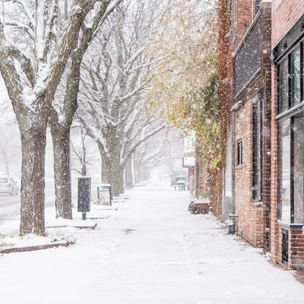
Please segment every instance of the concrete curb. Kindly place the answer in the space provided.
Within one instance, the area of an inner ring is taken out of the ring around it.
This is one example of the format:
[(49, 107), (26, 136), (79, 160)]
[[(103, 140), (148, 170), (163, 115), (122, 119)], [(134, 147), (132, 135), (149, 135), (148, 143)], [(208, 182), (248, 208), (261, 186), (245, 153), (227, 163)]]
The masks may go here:
[(96, 222), (94, 225), (85, 225), (81, 226), (75, 225), (62, 225), (48, 226), (44, 227), (47, 229), (52, 228), (65, 228), (69, 227), (70, 228), (85, 229), (89, 229), (94, 230), (96, 228), (97, 224)]
[(67, 242), (62, 242), (60, 243), (49, 244), (39, 245), (30, 246), (20, 247), (14, 247), (0, 250), (0, 254), (5, 254), (23, 252), (28, 252), (40, 250), (55, 248), (60, 247), (67, 247), (71, 244)]

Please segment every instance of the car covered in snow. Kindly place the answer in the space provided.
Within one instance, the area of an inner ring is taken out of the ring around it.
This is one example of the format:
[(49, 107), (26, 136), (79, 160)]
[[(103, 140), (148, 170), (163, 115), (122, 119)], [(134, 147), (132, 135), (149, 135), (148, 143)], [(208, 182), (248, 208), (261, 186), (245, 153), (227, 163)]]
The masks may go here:
[(7, 175), (0, 175), (0, 194), (18, 195), (19, 191), (19, 186), (17, 182), (12, 178)]

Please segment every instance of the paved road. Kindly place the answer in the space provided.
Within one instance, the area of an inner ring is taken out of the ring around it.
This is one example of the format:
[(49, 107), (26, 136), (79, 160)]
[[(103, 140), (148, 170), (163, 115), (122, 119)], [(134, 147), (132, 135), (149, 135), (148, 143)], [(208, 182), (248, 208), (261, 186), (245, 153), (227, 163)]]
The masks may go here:
[[(0, 224), (6, 221), (14, 220), (19, 219), (20, 215), (20, 194), (16, 196), (12, 196), (4, 194), (0, 194)], [(46, 180), (45, 195), (45, 208), (55, 208), (55, 197), (54, 182), (51, 178)], [(73, 182), (72, 192), (73, 202), (76, 207), (77, 201), (77, 178), (74, 178), (72, 182)], [(92, 185), (92, 198), (95, 194), (96, 190), (96, 179), (94, 179)]]
[[(119, 211), (107, 210), (99, 210), (100, 206), (95, 206), (89, 216), (110, 215), (107, 220), (97, 220), (98, 225), (96, 230), (90, 231), (77, 230), (74, 234), (78, 242), (72, 247), (26, 253), (12, 254), (0, 258), (0, 282), (1, 298), (5, 304), (68, 304), (80, 304), (84, 303), (97, 304), (257, 304), (304, 304), (304, 286), (295, 280), (291, 272), (284, 271), (273, 266), (268, 262), (258, 249), (253, 248), (235, 236), (227, 235), (226, 230), (212, 215), (192, 215), (186, 210), (190, 200), (188, 191), (175, 191), (167, 185), (155, 185), (139, 188), (129, 192), (130, 199), (116, 205)], [(21, 290), (17, 294), (12, 290)]]
[[(5, 221), (14, 220), (20, 217), (20, 193), (16, 196), (12, 196), (4, 194), (0, 194), (0, 224)], [(47, 181), (46, 184), (45, 193), (46, 197), (46, 201), (45, 203), (46, 207), (54, 207), (55, 198), (54, 191), (54, 185), (52, 181)]]

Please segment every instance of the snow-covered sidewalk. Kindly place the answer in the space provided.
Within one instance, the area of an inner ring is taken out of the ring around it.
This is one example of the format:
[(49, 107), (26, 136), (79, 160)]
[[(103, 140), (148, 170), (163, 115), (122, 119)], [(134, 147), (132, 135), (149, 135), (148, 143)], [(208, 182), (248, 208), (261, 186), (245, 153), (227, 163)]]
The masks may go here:
[[(97, 224), (96, 229), (81, 229), (66, 227), (48, 229), (49, 238), (54, 240), (60, 235), (65, 239), (76, 240), (75, 244), (68, 247), (29, 252), (7, 254), (0, 257), (0, 276), (1, 304), (76, 304), (80, 303), (101, 304), (231, 304), (271, 303), (275, 304), (304, 303), (304, 286), (297, 281), (291, 272), (281, 270), (271, 265), (262, 254), (261, 250), (253, 248), (235, 236), (227, 235), (226, 230), (212, 215), (193, 215), (186, 211), (191, 199), (187, 191), (176, 191), (168, 186), (155, 186), (137, 188), (129, 192), (130, 199), (117, 203), (113, 209), (94, 206), (88, 217), (95, 218), (86, 220), (86, 224)], [(51, 217), (47, 220), (53, 225)], [(52, 212), (48, 212), (47, 216), (52, 216)], [(81, 214), (74, 214), (80, 218)]]

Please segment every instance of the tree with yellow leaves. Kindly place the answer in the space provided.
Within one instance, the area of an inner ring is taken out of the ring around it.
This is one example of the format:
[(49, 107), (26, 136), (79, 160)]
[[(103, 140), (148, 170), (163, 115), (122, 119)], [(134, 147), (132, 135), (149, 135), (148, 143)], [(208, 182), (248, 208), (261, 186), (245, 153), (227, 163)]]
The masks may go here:
[[(210, 196), (219, 186), (214, 182), (219, 172), (218, 168), (221, 164), (222, 156), (220, 108), (217, 95), (218, 85), (217, 52), (217, 9), (215, 1), (189, 1), (171, 0), (168, 4), (162, 23), (154, 37), (152, 45), (148, 51), (160, 60), (157, 68), (153, 69), (152, 82), (152, 88), (149, 92), (148, 97), (152, 105), (162, 109), (167, 121), (182, 130), (185, 135), (194, 131), (196, 139), (197, 153), (201, 166), (207, 167), (208, 173), (208, 189), (204, 189), (204, 194)], [(197, 186), (197, 194), (202, 190)]]

